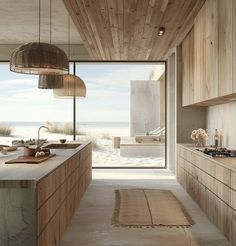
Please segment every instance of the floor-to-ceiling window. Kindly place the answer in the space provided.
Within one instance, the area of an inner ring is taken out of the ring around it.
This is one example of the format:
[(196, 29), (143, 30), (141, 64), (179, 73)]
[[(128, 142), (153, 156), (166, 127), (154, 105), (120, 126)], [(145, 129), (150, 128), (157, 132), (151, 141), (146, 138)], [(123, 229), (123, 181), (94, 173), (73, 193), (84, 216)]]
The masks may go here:
[(76, 104), (77, 120), (77, 127), (78, 131), (85, 135), (77, 136), (77, 139), (83, 139), (85, 136), (93, 142), (93, 167), (98, 168), (106, 167), (113, 168), (117, 167), (126, 168), (161, 168), (165, 167), (165, 63), (130, 63), (94, 62), (90, 63), (76, 62), (76, 75), (80, 76), (85, 82), (87, 87), (87, 97), (84, 99), (78, 99)]

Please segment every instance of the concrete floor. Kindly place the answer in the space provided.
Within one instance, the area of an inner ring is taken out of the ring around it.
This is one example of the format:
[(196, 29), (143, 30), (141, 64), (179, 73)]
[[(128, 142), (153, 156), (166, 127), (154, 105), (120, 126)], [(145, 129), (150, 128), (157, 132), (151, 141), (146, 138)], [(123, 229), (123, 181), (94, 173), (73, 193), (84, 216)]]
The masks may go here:
[[(225, 246), (230, 244), (219, 231), (207, 218), (197, 205), (176, 181), (174, 176), (167, 170), (93, 170), (93, 180), (82, 200), (80, 207), (76, 212), (64, 236), (60, 246), (93, 246), (97, 245), (106, 246), (182, 246), (188, 245), (215, 246)], [(183, 204), (192, 217), (196, 224), (189, 229), (160, 227), (152, 228), (129, 228), (115, 227), (111, 225), (111, 218), (114, 206), (114, 189), (120, 188), (146, 188), (169, 189), (174, 193)]]

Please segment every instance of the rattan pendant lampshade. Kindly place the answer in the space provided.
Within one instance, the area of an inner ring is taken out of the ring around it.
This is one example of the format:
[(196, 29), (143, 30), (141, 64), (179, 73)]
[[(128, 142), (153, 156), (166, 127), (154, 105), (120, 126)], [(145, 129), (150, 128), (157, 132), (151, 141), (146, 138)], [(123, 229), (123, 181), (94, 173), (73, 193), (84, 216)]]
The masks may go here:
[(36, 42), (32, 42), (21, 46), (15, 49), (11, 55), (10, 62), (10, 70), (14, 72), (22, 73), (27, 74), (45, 74), (58, 75), (67, 74), (69, 70), (69, 64), (67, 56), (64, 51), (52, 44)]
[(34, 74), (39, 75), (43, 74), (56, 75), (60, 75), (67, 74), (69, 70), (69, 64), (67, 56), (65, 52), (55, 45), (51, 44), (51, 0), (50, 1), (50, 43), (40, 42), (40, 20), (41, 0), (39, 0), (39, 38), (38, 42), (31, 42), (20, 46), (15, 49), (12, 53), (10, 59), (10, 70), (14, 72), (28, 74)]
[(61, 75), (40, 75), (39, 77), (38, 84), (38, 88), (41, 89), (56, 89), (63, 88), (63, 76)]
[(86, 97), (86, 88), (85, 84), (82, 79), (77, 76), (68, 74), (62, 76), (63, 78), (63, 88), (59, 89), (53, 89), (54, 97), (66, 98), (77, 97)]

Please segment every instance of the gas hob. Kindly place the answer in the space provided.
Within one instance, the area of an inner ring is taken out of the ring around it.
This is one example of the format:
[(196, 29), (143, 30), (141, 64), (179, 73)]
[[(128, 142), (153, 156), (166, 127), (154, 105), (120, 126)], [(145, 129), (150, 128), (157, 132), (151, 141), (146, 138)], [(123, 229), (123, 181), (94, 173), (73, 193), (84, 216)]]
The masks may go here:
[(225, 148), (206, 148), (202, 149), (196, 149), (199, 151), (203, 153), (212, 157), (218, 157), (216, 158), (225, 157), (236, 157), (236, 150), (229, 149)]

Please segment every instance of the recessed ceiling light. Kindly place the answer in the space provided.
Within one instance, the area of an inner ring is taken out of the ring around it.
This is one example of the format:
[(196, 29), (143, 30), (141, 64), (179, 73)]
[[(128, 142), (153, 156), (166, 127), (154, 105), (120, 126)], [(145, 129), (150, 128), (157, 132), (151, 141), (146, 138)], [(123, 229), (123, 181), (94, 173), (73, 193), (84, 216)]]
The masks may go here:
[(165, 32), (165, 27), (159, 27), (158, 34), (158, 36), (163, 36)]

